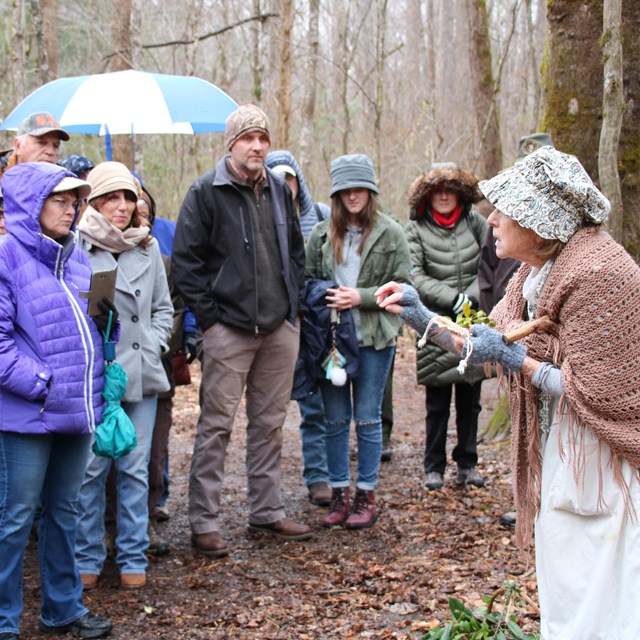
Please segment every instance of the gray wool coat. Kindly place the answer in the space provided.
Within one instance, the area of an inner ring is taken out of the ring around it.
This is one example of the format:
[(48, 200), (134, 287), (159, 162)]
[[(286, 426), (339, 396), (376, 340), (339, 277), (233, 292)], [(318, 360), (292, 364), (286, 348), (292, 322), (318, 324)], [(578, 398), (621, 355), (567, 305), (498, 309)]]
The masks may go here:
[(168, 351), (173, 321), (173, 308), (165, 270), (157, 241), (153, 239), (147, 249), (139, 246), (120, 254), (117, 260), (112, 253), (91, 246), (86, 240), (82, 244), (87, 253), (94, 271), (112, 269), (117, 263), (118, 269), (116, 284), (115, 304), (120, 319), (120, 338), (116, 348), (116, 361), (123, 367), (128, 379), (126, 391), (123, 400), (127, 402), (138, 402), (147, 396), (169, 391), (170, 384), (161, 361), (161, 353)]

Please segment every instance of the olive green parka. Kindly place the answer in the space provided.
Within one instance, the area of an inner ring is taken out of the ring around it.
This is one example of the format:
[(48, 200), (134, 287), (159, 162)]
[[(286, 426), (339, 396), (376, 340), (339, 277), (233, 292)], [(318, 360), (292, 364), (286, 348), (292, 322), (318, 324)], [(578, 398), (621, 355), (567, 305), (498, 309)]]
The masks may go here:
[[(409, 247), (401, 226), (384, 213), (378, 212), (374, 225), (362, 251), (357, 287), (362, 300), (359, 308), (361, 325), (362, 347), (373, 347), (378, 350), (387, 347), (397, 335), (401, 325), (399, 316), (381, 310), (376, 303), (374, 293), (378, 287), (392, 280), (402, 283), (410, 282), (409, 276), (410, 266)], [(335, 261), (332, 247), (328, 235), (329, 219), (315, 226), (307, 244), (305, 278), (315, 278), (335, 280)]]

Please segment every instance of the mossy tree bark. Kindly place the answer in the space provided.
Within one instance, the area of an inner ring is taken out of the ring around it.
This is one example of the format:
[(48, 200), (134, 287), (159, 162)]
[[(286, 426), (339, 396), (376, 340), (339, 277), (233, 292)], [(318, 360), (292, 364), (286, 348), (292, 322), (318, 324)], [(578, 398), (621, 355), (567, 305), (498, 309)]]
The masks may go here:
[[(543, 82), (544, 110), (540, 130), (549, 132), (560, 150), (576, 155), (592, 178), (599, 183), (597, 163), (601, 130), (604, 79), (602, 39), (603, 31), (603, 0), (549, 0), (547, 8), (548, 34), (542, 72)], [(622, 11), (623, 77), (624, 110), (618, 152), (618, 166), (621, 183), (623, 212), (622, 229), (623, 245), (636, 260), (640, 260), (640, 75), (640, 15), (635, 2), (623, 0)]]
[(623, 214), (623, 231), (624, 245), (637, 261), (640, 261), (640, 12), (636, 3), (631, 0), (623, 0), (622, 11), (623, 73), (623, 90), (625, 110), (623, 116), (618, 158), (622, 192)]
[(543, 92), (544, 108), (540, 130), (550, 132), (556, 147), (562, 151), (576, 155), (592, 178), (597, 180), (597, 154), (601, 125), (602, 91), (603, 77), (602, 54), (599, 41), (602, 31), (603, 0), (549, 0), (547, 6), (548, 31), (546, 49), (543, 61)]

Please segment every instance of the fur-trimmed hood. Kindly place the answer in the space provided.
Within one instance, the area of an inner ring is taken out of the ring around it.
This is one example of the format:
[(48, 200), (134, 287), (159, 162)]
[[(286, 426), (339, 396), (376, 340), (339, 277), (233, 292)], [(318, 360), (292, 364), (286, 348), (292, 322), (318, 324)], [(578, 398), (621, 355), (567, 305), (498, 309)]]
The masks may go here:
[(429, 171), (418, 176), (411, 185), (408, 191), (407, 200), (411, 208), (411, 219), (420, 218), (425, 211), (430, 193), (437, 187), (445, 187), (456, 192), (460, 202), (465, 210), (470, 209), (471, 205), (480, 201), (484, 197), (478, 187), (479, 178), (474, 173), (457, 168), (454, 163), (443, 163), (432, 166)]

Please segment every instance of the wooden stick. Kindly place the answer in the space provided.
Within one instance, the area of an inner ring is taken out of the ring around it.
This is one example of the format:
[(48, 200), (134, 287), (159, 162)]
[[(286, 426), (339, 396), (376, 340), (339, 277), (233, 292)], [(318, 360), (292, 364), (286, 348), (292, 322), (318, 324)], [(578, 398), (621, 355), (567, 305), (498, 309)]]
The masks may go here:
[(508, 345), (529, 335), (537, 331), (544, 331), (558, 336), (559, 325), (551, 320), (549, 316), (545, 314), (545, 316), (535, 319), (524, 324), (517, 329), (506, 333), (503, 336), (504, 343)]

